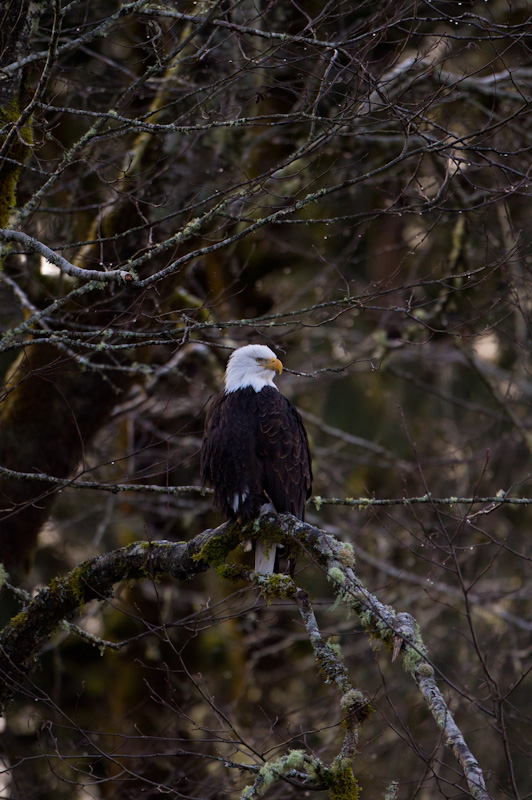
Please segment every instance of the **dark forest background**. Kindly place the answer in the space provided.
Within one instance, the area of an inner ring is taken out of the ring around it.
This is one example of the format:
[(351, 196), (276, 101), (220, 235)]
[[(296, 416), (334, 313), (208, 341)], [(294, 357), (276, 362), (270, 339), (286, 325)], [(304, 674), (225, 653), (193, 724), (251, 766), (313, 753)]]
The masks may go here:
[[(7, 0), (0, 9), (0, 329), (0, 556), (11, 577), (2, 591), (2, 624), (24, 607), (25, 597), (86, 560), (137, 541), (188, 540), (222, 522), (199, 487), (199, 452), (207, 402), (221, 388), (226, 359), (234, 347), (253, 341), (270, 345), (286, 365), (278, 386), (302, 412), (312, 444), (315, 480), (306, 520), (354, 547), (357, 576), (381, 602), (416, 618), (447, 705), (482, 768), (490, 796), (525, 800), (532, 791), (531, 401), (532, 73), (529, 3), (498, 0), (486, 2), (201, 0), (197, 2), (94, 0)], [(265, 598), (249, 580), (231, 581), (211, 569), (184, 582), (162, 577), (118, 583), (112, 596), (90, 601), (74, 620), (94, 641), (62, 626), (46, 641), (31, 676), (18, 675), (1, 734), (1, 798), (237, 798), (257, 774), (251, 769), (301, 750), (325, 764), (334, 763), (344, 736), (345, 716), (317, 666), (305, 627), (291, 598)], [(342, 651), (345, 667), (374, 709), (361, 728), (352, 769), (365, 799), (430, 800), (473, 796), (411, 676), (336, 598), (329, 580), (313, 554), (299, 554), (295, 582), (311, 594), (323, 637)], [(320, 781), (274, 780), (267, 797), (339, 797)], [(243, 543), (227, 560), (251, 566), (251, 554)]]

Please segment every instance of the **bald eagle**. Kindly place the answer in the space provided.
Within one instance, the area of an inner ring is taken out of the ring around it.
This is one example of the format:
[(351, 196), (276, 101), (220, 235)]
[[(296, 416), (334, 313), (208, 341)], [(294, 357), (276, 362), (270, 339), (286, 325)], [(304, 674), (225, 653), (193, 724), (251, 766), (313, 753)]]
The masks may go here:
[[(201, 475), (203, 485), (211, 485), (214, 489), (214, 507), (224, 513), (229, 520), (247, 522), (257, 517), (262, 511), (273, 510), (279, 513), (288, 512), (303, 520), (305, 503), (310, 495), (312, 478), (311, 459), (307, 435), (301, 416), (289, 400), (280, 393), (274, 382), (275, 372), (282, 373), (283, 365), (270, 348), (263, 345), (246, 345), (235, 350), (229, 359), (225, 374), (225, 391), (214, 398), (207, 415), (201, 453)], [(259, 572), (273, 572), (276, 553), (276, 548), (257, 542), (255, 550), (255, 570)]]

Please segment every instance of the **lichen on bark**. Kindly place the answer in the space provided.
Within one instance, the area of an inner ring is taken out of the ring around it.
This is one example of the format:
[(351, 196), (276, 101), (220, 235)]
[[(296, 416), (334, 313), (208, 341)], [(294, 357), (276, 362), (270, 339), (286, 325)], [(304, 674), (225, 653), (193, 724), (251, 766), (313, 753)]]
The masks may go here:
[[(30, 93), (27, 81), (27, 71), (20, 67), (3, 74), (0, 84), (0, 227), (8, 227), (11, 212), (16, 205), (16, 188), (21, 169), (31, 150), (33, 142), (31, 119), (24, 114), (24, 104)], [(27, 55), (30, 45), (30, 35), (42, 8), (43, 3), (30, 3), (30, 0), (6, 0), (0, 13), (0, 71)]]

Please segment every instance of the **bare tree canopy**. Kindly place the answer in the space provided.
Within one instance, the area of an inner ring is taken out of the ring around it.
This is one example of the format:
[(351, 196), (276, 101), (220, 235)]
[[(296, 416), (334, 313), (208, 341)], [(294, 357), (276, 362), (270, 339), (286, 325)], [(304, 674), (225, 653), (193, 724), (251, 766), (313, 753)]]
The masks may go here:
[[(530, 544), (531, 380), (530, 376), (532, 72), (529, 3), (494, 0), (478, 2), (262, 2), (138, 0), (6, 0), (0, 9), (0, 557), (2, 563), (1, 698), (6, 710), (0, 759), (0, 796), (8, 798), (240, 798), (405, 798), (525, 798), (529, 792), (532, 754)], [(315, 475), (305, 521), (267, 516), (245, 527), (224, 522), (199, 484), (199, 449), (209, 399), (221, 389), (225, 362), (235, 346), (267, 343), (286, 365), (278, 387), (299, 408), (309, 433)], [(295, 577), (253, 573), (250, 542), (268, 538), (298, 549)]]

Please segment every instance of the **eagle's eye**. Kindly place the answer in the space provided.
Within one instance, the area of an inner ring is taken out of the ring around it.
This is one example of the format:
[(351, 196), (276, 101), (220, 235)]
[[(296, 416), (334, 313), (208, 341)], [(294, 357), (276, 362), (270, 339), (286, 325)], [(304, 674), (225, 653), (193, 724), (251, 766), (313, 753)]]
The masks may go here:
[(260, 357), (258, 357), (254, 360), (256, 360), (256, 362), (260, 364), (262, 360)]

